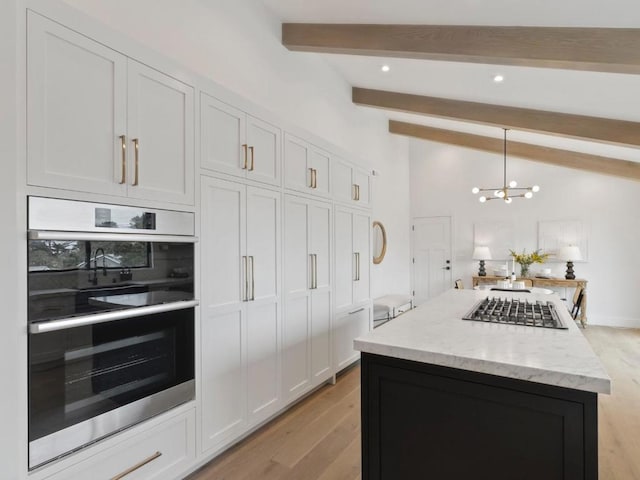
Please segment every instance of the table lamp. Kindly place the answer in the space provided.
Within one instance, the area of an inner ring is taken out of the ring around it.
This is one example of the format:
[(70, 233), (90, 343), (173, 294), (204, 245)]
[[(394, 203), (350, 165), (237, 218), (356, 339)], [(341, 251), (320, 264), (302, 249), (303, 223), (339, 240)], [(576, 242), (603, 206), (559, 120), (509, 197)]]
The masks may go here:
[(475, 260), (479, 260), (479, 267), (478, 276), (486, 276), (485, 264), (485, 260), (491, 260), (491, 254), (489, 248), (486, 246), (475, 246), (472, 257)]
[(557, 254), (557, 258), (567, 262), (567, 268), (565, 278), (572, 280), (576, 278), (574, 273), (573, 266), (573, 261), (577, 261), (582, 260), (581, 254), (579, 248), (573, 245), (569, 245), (560, 248)]

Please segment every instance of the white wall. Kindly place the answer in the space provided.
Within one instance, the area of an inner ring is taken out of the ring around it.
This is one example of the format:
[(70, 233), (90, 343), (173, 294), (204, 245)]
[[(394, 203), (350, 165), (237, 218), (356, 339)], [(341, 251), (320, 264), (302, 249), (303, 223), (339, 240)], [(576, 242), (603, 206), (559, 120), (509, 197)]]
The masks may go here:
[(69, 4), (141, 43), (146, 45), (316, 135), (354, 154), (354, 160), (383, 173), (375, 181), (375, 196), (372, 216), (386, 225), (390, 240), (388, 253), (383, 263), (372, 271), (373, 295), (409, 290), (409, 225), (408, 148), (406, 140), (393, 138), (387, 131), (387, 121), (381, 113), (356, 107), (351, 101), (351, 88), (319, 55), (290, 52), (280, 44), (280, 22), (258, 0), (217, 0), (213, 2), (160, 0), (64, 0)]
[[(574, 264), (576, 277), (588, 279), (588, 322), (595, 324), (640, 327), (640, 298), (637, 293), (640, 282), (640, 213), (640, 183), (609, 176), (594, 174), (508, 157), (508, 181), (515, 178), (521, 186), (539, 184), (542, 190), (530, 200), (516, 199), (510, 206), (498, 200), (481, 204), (471, 190), (473, 186), (499, 186), (502, 182), (502, 156), (469, 149), (423, 141), (412, 141), (410, 148), (411, 196), (412, 216), (451, 215), (453, 219), (454, 267), (455, 278), (462, 277), (467, 286), (471, 285), (471, 276), (477, 272), (478, 262), (471, 260), (474, 222), (512, 222), (516, 229), (514, 249), (531, 251), (537, 248), (538, 221), (551, 220), (582, 220), (588, 233), (588, 262)], [(555, 276), (563, 276), (566, 264), (557, 262), (544, 265), (552, 268)]]

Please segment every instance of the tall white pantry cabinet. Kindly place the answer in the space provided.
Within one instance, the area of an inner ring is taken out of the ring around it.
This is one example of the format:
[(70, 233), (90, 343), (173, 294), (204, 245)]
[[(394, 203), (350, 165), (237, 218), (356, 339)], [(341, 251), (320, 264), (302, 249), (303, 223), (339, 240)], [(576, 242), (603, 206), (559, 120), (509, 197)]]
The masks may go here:
[[(186, 475), (358, 359), (352, 340), (371, 328), (370, 269), (371, 179), (368, 171), (346, 160), (348, 154), (262, 110), (216, 84), (170, 62), (134, 44), (65, 5), (47, 0), (26, 0), (26, 37), (26, 194), (193, 211), (200, 224), (196, 290), (201, 305), (197, 310), (197, 399), (28, 474), (25, 468), (23, 479), (56, 480), (94, 476), (110, 478), (153, 456), (132, 478), (174, 479)], [(136, 55), (127, 54), (129, 44)]]

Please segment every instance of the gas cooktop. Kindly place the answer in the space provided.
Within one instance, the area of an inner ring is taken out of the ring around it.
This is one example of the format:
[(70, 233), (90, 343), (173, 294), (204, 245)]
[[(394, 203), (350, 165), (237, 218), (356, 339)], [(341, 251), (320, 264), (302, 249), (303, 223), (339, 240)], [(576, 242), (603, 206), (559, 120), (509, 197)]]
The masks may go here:
[(537, 327), (559, 329), (567, 329), (560, 319), (555, 306), (552, 302), (548, 302), (536, 301), (531, 303), (525, 300), (502, 298), (492, 298), (488, 297), (476, 304), (471, 311), (466, 314), (462, 319), (466, 320)]

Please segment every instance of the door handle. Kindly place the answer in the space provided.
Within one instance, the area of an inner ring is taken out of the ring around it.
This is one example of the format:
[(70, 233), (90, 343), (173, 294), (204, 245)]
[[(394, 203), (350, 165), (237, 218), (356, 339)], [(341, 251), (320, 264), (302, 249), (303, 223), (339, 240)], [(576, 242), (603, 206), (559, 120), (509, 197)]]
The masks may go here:
[(247, 302), (249, 300), (248, 295), (249, 297), (248, 288), (249, 290), (248, 275), (248, 257), (246, 256), (242, 256), (244, 269), (244, 281), (245, 285), (244, 286), (244, 290), (243, 301)]
[(361, 280), (360, 279), (360, 254), (359, 252), (355, 252), (354, 254), (355, 258), (356, 268), (356, 275), (354, 280), (357, 281)]
[(120, 135), (122, 136), (119, 136), (121, 143), (121, 179), (120, 184), (124, 184), (126, 181), (126, 136), (124, 135)]
[(314, 271), (314, 254), (309, 254), (310, 270), (310, 289), (314, 289), (314, 278), (315, 274)]
[(247, 144), (242, 144), (242, 146), (244, 154), (244, 161), (242, 169), (244, 169), (246, 170), (248, 166), (248, 159)]
[(308, 168), (310, 177), (309, 184), (309, 188), (314, 188), (314, 183), (313, 179), (314, 177), (313, 172), (314, 174), (314, 169), (310, 167)]
[(249, 170), (249, 171), (253, 171), (254, 169), (254, 146), (249, 146), (250, 155), (251, 159)]
[(445, 270), (449, 270), (452, 268), (449, 266), (445, 266), (447, 267), (443, 267), (441, 268)]
[(311, 254), (312, 262), (312, 289), (317, 289), (318, 286), (317, 281), (317, 254)]
[(317, 187), (317, 169), (313, 169), (313, 188), (316, 189)]
[(138, 186), (139, 184), (139, 139), (136, 138), (132, 140), (134, 147), (134, 180), (132, 184), (132, 186)]

